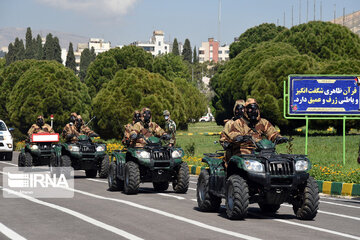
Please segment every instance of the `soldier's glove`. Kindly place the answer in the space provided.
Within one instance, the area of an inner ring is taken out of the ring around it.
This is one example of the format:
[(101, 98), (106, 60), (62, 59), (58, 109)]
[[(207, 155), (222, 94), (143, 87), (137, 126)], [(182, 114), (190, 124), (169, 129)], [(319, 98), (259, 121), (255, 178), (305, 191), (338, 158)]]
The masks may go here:
[(74, 134), (68, 134), (66, 137), (67, 140), (71, 140), (73, 138), (77, 136)]
[(165, 134), (161, 136), (161, 139), (166, 140), (170, 140), (172, 138), (170, 134)]
[(286, 137), (278, 137), (275, 139), (275, 143), (278, 144), (280, 144), (288, 142), (290, 140)]
[(92, 133), (91, 132), (90, 137), (99, 137), (99, 135), (95, 133)]
[(245, 142), (249, 141), (252, 137), (247, 135), (239, 135), (235, 138), (235, 142)]
[(131, 134), (130, 137), (131, 142), (132, 141), (137, 139), (137, 134)]

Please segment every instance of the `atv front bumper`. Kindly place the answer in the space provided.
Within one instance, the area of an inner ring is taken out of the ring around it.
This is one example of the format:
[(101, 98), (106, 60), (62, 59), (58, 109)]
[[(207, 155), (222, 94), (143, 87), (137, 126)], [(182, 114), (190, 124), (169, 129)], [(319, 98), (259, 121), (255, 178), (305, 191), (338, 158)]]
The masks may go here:
[(296, 189), (297, 187), (305, 182), (306, 182), (309, 177), (309, 173), (305, 172), (296, 172), (295, 174), (291, 175), (271, 175), (268, 173), (262, 173), (248, 172), (248, 181), (251, 182), (255, 183), (264, 187), (265, 190), (280, 188)]

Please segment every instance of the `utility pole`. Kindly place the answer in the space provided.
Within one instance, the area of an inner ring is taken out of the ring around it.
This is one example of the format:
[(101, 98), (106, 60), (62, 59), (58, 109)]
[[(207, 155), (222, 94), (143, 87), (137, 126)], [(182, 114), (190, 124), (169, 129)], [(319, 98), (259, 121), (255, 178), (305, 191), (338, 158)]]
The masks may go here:
[(316, 0), (314, 0), (314, 22), (316, 19)]
[(286, 24), (285, 15), (285, 11), (284, 10), (283, 19), (283, 24), (285, 28), (286, 26), (285, 27)]
[(279, 26), (279, 18), (277, 18), (277, 26)]
[(299, 0), (299, 26), (301, 23), (301, 0)]
[(336, 4), (334, 4), (334, 25), (336, 23), (335, 18), (336, 20)]
[(307, 0), (307, 5), (306, 18), (306, 22), (308, 22), (308, 16), (309, 4), (309, 0)]
[(292, 7), (292, 22), (291, 27), (293, 27), (293, 4)]
[(343, 8), (343, 26), (345, 26), (345, 8)]
[(219, 0), (218, 13), (218, 37), (219, 47), (221, 43), (221, 27), (220, 29), (221, 21), (221, 0)]
[(320, 21), (322, 21), (322, 1), (320, 1)]

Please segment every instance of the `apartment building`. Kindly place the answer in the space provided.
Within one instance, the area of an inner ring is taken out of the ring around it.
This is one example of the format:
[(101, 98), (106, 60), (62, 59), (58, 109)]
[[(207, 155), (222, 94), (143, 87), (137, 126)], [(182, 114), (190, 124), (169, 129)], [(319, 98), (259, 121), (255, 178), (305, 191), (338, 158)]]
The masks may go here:
[(217, 63), (219, 61), (227, 61), (229, 58), (229, 45), (226, 45), (220, 46), (219, 42), (215, 41), (214, 40), (213, 38), (209, 38), (207, 42), (202, 42), (201, 47), (199, 47), (199, 51), (198, 54), (199, 58), (199, 62), (202, 63), (208, 61)]

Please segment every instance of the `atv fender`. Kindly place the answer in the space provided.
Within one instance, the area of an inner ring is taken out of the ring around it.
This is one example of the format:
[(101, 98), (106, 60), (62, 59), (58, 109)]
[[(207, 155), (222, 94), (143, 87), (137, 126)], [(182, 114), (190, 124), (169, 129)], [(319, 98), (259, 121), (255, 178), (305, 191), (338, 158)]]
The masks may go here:
[(126, 154), (119, 151), (113, 151), (110, 157), (110, 165), (111, 163), (111, 162), (115, 162), (118, 167), (117, 166), (117, 170), (116, 175), (122, 179), (123, 179), (124, 172), (126, 160)]
[(202, 162), (208, 163), (209, 167), (210, 174), (209, 181), (209, 189), (211, 193), (217, 196), (224, 196), (224, 188), (226, 180), (226, 171), (224, 167), (223, 161), (224, 160), (217, 158), (206, 157), (202, 159)]

